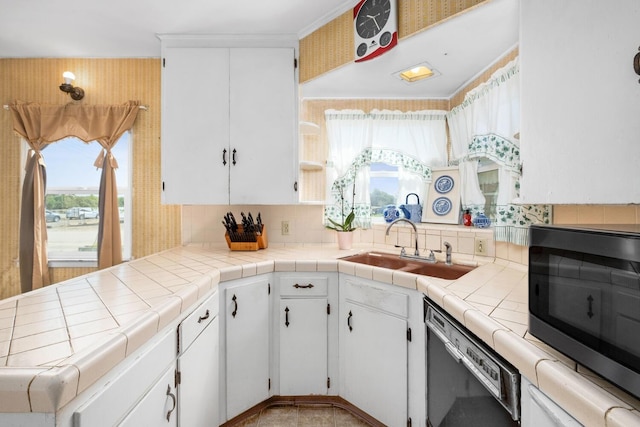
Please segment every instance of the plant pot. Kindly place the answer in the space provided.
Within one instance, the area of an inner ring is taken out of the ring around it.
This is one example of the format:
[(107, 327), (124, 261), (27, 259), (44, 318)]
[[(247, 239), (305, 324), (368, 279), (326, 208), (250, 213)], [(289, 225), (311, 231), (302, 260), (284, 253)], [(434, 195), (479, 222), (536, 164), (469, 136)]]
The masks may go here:
[(337, 231), (337, 235), (338, 245), (339, 249), (344, 250), (346, 250), (351, 249), (353, 241), (353, 232), (349, 231)]

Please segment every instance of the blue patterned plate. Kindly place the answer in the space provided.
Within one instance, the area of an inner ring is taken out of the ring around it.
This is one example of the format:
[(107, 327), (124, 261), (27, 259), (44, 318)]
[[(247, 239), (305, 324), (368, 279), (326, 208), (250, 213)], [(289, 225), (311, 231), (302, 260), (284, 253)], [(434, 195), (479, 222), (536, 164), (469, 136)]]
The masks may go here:
[(436, 179), (434, 186), (435, 189), (438, 193), (443, 194), (447, 193), (451, 191), (454, 185), (454, 179), (447, 175), (443, 175)]
[(433, 201), (432, 208), (434, 213), (440, 216), (445, 216), (451, 211), (452, 207), (452, 202), (446, 197), (440, 197)]

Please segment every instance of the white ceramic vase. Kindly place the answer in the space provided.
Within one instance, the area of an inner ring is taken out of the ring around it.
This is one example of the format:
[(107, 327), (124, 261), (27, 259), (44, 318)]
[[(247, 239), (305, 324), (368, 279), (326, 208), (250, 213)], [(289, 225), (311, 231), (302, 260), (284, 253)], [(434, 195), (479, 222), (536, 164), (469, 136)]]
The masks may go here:
[(339, 249), (344, 250), (346, 250), (351, 249), (353, 241), (353, 232), (349, 231), (337, 231), (337, 235), (338, 245)]

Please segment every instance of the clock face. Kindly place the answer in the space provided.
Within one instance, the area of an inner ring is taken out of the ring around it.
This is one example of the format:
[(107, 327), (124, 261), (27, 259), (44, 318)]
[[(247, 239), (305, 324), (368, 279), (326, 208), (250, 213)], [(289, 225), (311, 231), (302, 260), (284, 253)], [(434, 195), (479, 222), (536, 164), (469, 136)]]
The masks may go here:
[(366, 0), (362, 5), (356, 17), (355, 27), (358, 35), (365, 39), (372, 38), (382, 31), (389, 19), (391, 12), (391, 0)]
[(362, 0), (353, 8), (354, 30), (354, 45), (355, 61), (360, 62), (374, 58), (392, 49), (398, 43), (397, 22), (397, 0)]

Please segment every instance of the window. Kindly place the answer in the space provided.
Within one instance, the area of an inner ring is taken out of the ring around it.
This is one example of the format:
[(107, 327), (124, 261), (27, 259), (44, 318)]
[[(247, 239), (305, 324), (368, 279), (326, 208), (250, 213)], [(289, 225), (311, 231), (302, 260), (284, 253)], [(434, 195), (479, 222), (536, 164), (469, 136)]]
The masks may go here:
[(399, 177), (398, 166), (394, 166), (386, 163), (378, 162), (372, 162), (370, 165), (370, 174), (369, 183), (371, 206), (371, 215), (373, 220), (382, 219), (385, 206), (396, 203), (399, 195)]
[(480, 189), (485, 198), (484, 214), (494, 222), (496, 218), (496, 211), (499, 186), (499, 180), (498, 165), (487, 158), (481, 158), (478, 163), (478, 180)]
[[(95, 167), (94, 163), (102, 148), (97, 142), (85, 143), (73, 136), (48, 145), (43, 151), (46, 168), (46, 192), (45, 199), (48, 240), (48, 257), (51, 263), (63, 261), (66, 267), (70, 261), (97, 261), (99, 187), (102, 170)], [(129, 214), (130, 196), (130, 133), (126, 132), (112, 150), (119, 167), (115, 170), (118, 189), (118, 201), (123, 251), (123, 259), (129, 259), (131, 252), (131, 238)]]

